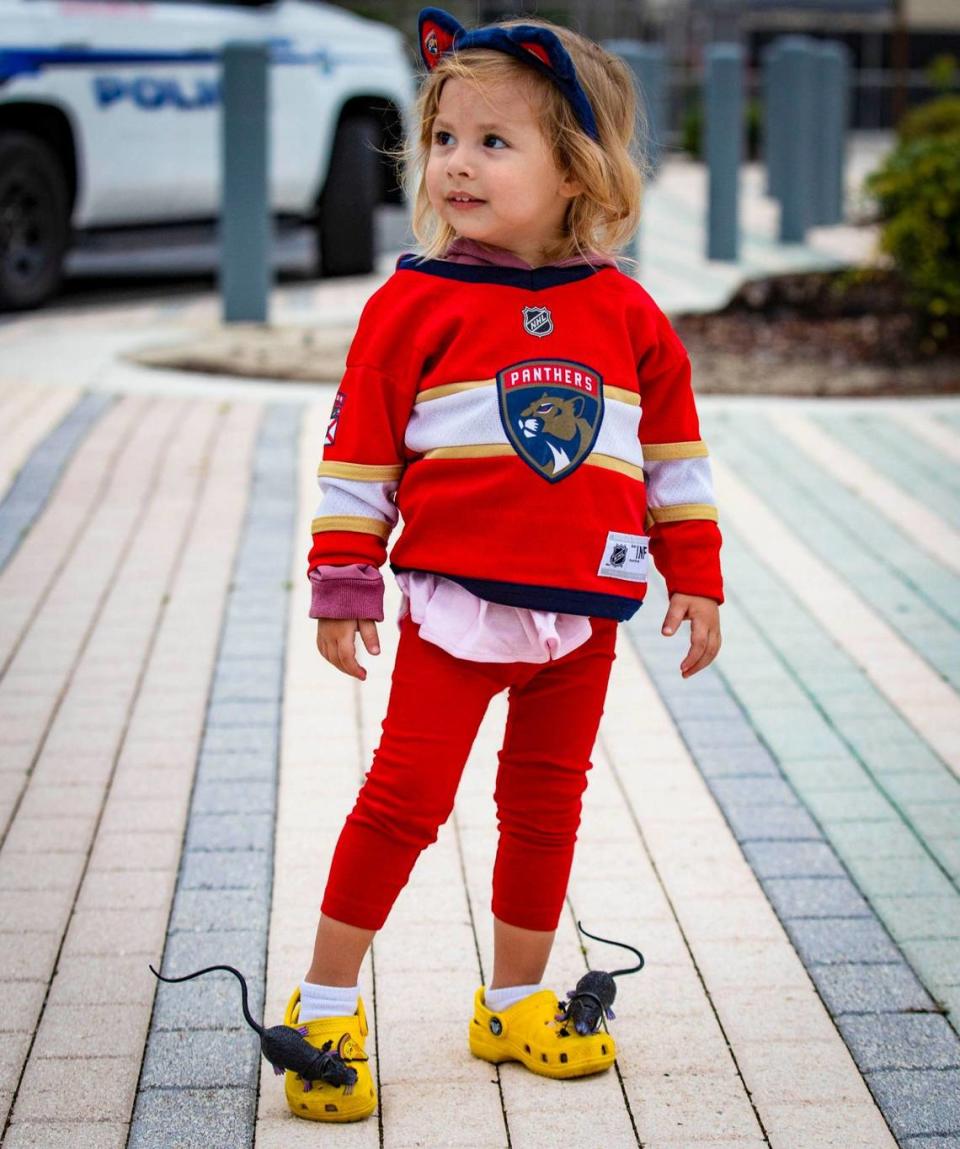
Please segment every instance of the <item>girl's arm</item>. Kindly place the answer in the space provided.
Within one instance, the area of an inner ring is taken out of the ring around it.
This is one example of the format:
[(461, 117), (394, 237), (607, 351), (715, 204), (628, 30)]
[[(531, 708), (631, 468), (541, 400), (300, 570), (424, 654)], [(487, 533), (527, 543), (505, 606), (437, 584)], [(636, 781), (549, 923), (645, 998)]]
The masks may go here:
[(640, 366), (641, 417), (640, 436), (644, 459), (650, 553), (667, 586), (670, 602), (662, 627), (662, 634), (671, 636), (685, 619), (691, 623), (690, 646), (679, 668), (686, 678), (710, 665), (719, 650), (721, 642), (718, 606), (723, 602), (723, 587), (719, 556), (721, 539), (707, 447), (702, 441), (691, 383), (691, 364), (686, 351), (664, 314), (657, 308), (655, 344)]
[(325, 435), (323, 457), (317, 472), (322, 498), (312, 522), (312, 545), (307, 566), (311, 587), (311, 616), (318, 619), (317, 644), (321, 654), (340, 670), (362, 680), (367, 675), (355, 658), (355, 636), (358, 629), (369, 653), (380, 653), (375, 621), (383, 619), (383, 581), (379, 569), (385, 563), (388, 539), (400, 516), (393, 500), (406, 462), (404, 441), (407, 423), (415, 398), (421, 356), (410, 336), (410, 322), (395, 276), (367, 302), (347, 358), (346, 369), (332, 407)]
[(704, 597), (722, 604), (723, 594), (719, 555), (721, 540), (707, 446), (700, 436), (699, 422), (691, 384), (691, 365), (687, 352), (664, 314), (654, 305), (655, 330), (651, 336), (652, 346), (639, 365), (639, 382), (642, 412), (639, 433), (644, 460), (650, 554), (667, 585), (668, 594)]

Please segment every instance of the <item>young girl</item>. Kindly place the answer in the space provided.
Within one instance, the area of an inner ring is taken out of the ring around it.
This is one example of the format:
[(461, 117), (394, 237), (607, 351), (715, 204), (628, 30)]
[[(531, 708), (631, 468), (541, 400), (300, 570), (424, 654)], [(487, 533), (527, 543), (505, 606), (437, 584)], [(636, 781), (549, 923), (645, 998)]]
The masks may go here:
[(428, 71), (420, 97), (414, 225), (424, 255), (406, 256), (364, 309), (327, 430), (309, 566), (320, 653), (338, 669), (362, 680), (366, 675), (354, 656), (357, 630), (369, 654), (377, 654), (387, 540), (401, 513), (405, 523), (390, 557), (403, 596), (399, 645), (381, 743), (336, 847), (323, 899), (312, 963), (285, 1016), (318, 1048), (328, 1042), (359, 1073), (354, 1085), (336, 1086), (285, 1075), (292, 1113), (324, 1122), (355, 1120), (373, 1112), (377, 1099), (364, 1050), (367, 1027), (357, 982), (362, 959), (421, 853), (451, 813), (461, 772), (491, 696), (509, 689), (509, 714), (495, 792), (500, 835), (492, 882), (495, 948), (493, 980), (477, 990), (468, 1029), (471, 1053), (492, 1062), (516, 1059), (536, 1073), (565, 1078), (601, 1071), (615, 1060), (609, 1033), (581, 1036), (556, 1023), (557, 996), (541, 984), (565, 896), (586, 782), (614, 652), (617, 622), (633, 616), (646, 590), (648, 553), (666, 580), (670, 601), (663, 634), (690, 620), (692, 641), (680, 670), (687, 677), (709, 665), (719, 649), (720, 544), (706, 448), (699, 436), (687, 354), (663, 313), (639, 284), (619, 271), (612, 256), (636, 229), (642, 180), (630, 153), (635, 117), (633, 82), (625, 64), (575, 33), (540, 22), (509, 22), (467, 32), (444, 12), (429, 8), (420, 14), (420, 50)]

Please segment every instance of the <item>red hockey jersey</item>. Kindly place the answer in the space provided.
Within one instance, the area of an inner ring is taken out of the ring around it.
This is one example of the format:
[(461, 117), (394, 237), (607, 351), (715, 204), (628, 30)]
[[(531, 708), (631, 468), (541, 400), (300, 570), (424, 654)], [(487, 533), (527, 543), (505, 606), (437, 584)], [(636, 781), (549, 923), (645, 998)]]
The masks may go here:
[(384, 564), (389, 533), (402, 515), (404, 526), (390, 553), (394, 570), (426, 570), (453, 579), (486, 600), (535, 609), (625, 619), (635, 612), (645, 593), (649, 555), (666, 579), (668, 590), (723, 599), (719, 558), (720, 538), (706, 446), (700, 438), (687, 353), (665, 316), (642, 286), (612, 267), (571, 266), (530, 269), (472, 265), (404, 256), (390, 280), (369, 300), (360, 321), (329, 422), (318, 474), (323, 498), (312, 525), (311, 565)]

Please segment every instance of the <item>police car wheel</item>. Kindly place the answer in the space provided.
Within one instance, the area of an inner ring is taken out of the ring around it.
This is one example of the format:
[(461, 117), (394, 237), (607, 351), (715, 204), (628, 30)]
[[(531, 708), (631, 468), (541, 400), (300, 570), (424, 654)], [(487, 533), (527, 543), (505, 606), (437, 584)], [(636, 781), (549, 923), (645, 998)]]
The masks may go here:
[(332, 151), (329, 174), (320, 200), (317, 225), (318, 269), (323, 276), (366, 274), (373, 270), (375, 213), (382, 181), (379, 155), (376, 149), (380, 146), (380, 125), (373, 116), (348, 116), (339, 122)]
[(36, 306), (57, 292), (60, 283), (69, 234), (68, 189), (63, 169), (54, 152), (43, 142), (25, 133), (0, 134), (0, 309), (20, 309)]

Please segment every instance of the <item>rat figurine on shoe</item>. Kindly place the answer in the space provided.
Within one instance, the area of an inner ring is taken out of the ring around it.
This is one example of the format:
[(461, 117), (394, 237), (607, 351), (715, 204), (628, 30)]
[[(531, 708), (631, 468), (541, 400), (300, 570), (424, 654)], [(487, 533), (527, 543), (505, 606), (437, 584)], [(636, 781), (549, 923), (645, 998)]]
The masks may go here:
[(214, 971), (230, 972), (241, 982), (242, 1012), (248, 1024), (260, 1037), (262, 1052), (278, 1076), (288, 1069), (308, 1081), (322, 1081), (335, 1086), (352, 1085), (357, 1081), (357, 1070), (345, 1063), (356, 1058), (345, 1058), (339, 1046), (343, 1045), (342, 1038), (336, 1050), (331, 1039), (321, 1050), (310, 1045), (297, 1029), (283, 1024), (265, 1028), (255, 1021), (249, 1012), (247, 984), (242, 974), (232, 966), (226, 965), (211, 966), (181, 977), (164, 977), (150, 964), (149, 969), (159, 980), (170, 983), (183, 982)]
[(640, 951), (626, 943), (620, 943), (593, 935), (584, 929), (578, 919), (577, 926), (581, 933), (592, 939), (631, 950), (640, 959), (636, 966), (612, 971), (590, 970), (579, 979), (575, 989), (568, 992), (568, 1000), (560, 1004), (561, 1012), (556, 1015), (556, 1020), (564, 1023), (571, 1022), (577, 1034), (584, 1036), (598, 1032), (602, 1021), (615, 1018), (612, 1008), (617, 989), (613, 978), (638, 971), (644, 967), (644, 958)]

